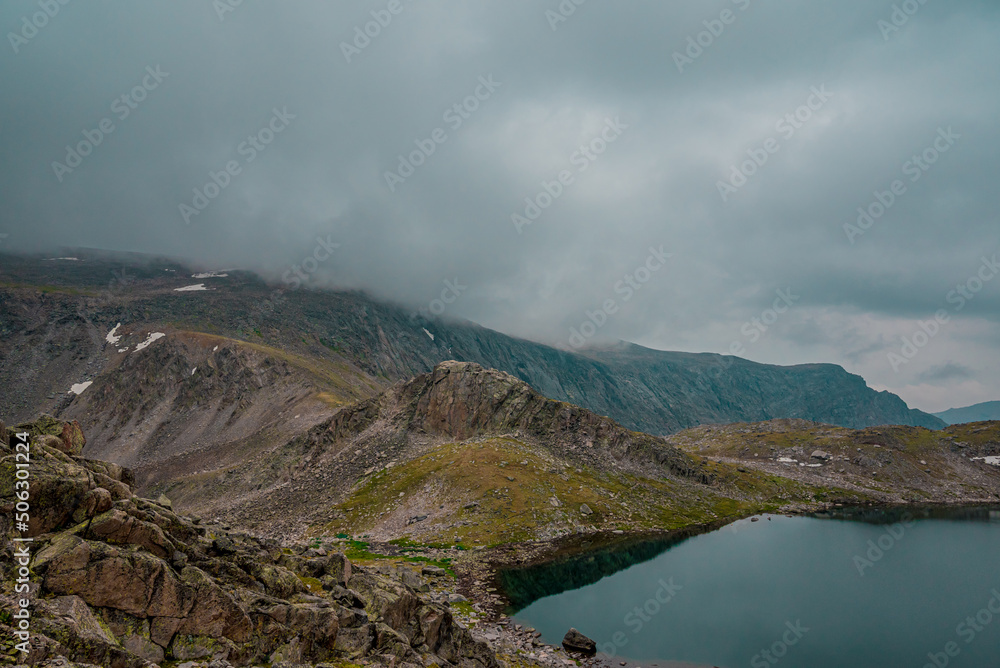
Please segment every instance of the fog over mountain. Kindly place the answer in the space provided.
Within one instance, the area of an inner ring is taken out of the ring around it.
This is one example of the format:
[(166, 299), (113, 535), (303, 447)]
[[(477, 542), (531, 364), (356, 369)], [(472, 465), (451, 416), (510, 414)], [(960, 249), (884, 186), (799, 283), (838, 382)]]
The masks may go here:
[(0, 5), (0, 118), (0, 250), (51, 253), (81, 245), (185, 258), (209, 270), (242, 267), (259, 271), (280, 285), (355, 288), (438, 315), (466, 318), (509, 334), (567, 347), (620, 339), (663, 350), (726, 353), (776, 365), (832, 361), (927, 412), (1000, 399), (1000, 231), (996, 182), (1000, 109), (1000, 4), (985, 1), (804, 3), (733, 0), (681, 3), (564, 0), (484, 2), (385, 0), (353, 3), (213, 1), (7, 0)]

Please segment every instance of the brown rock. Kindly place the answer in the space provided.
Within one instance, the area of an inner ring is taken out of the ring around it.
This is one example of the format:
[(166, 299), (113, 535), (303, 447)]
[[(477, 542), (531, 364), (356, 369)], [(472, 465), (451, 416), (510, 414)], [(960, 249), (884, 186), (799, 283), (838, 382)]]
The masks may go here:
[(136, 518), (118, 509), (113, 509), (97, 517), (92, 521), (87, 529), (87, 537), (97, 537), (110, 543), (121, 544), (133, 544), (144, 548), (157, 557), (166, 558), (174, 553), (174, 547), (157, 525)]
[(113, 504), (113, 498), (110, 492), (106, 488), (98, 487), (87, 492), (82, 499), (78, 508), (74, 513), (74, 521), (79, 522), (100, 514), (110, 509)]
[[(194, 566), (186, 566), (181, 574), (181, 579), (194, 596), (194, 604), (178, 629), (178, 633), (185, 633), (228, 638), (237, 643), (245, 642), (250, 637), (252, 625), (249, 617), (228, 593), (223, 590), (204, 572)], [(181, 616), (166, 613), (155, 616)]]

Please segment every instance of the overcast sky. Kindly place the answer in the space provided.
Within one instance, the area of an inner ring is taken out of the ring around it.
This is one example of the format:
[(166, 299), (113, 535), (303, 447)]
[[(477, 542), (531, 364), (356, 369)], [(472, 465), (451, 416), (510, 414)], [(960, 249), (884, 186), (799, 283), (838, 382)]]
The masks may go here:
[[(379, 296), (563, 347), (621, 338), (660, 349), (730, 353), (769, 363), (834, 362), (928, 411), (1000, 398), (1000, 278), (989, 264), (1000, 250), (998, 159), (1000, 152), (1000, 2), (901, 2), (862, 0), (814, 3), (773, 0), (703, 0), (698, 2), (378, 0), (370, 2), (222, 0), (4, 0), (0, 7), (0, 156), (0, 232), (4, 249), (35, 251), (81, 245), (187, 257), (209, 268), (247, 267), (263, 271), (279, 283), (296, 264), (311, 284), (364, 288)], [(316, 240), (338, 245), (323, 263), (301, 262), (327, 253)], [(858, 226), (859, 206), (873, 214)]]

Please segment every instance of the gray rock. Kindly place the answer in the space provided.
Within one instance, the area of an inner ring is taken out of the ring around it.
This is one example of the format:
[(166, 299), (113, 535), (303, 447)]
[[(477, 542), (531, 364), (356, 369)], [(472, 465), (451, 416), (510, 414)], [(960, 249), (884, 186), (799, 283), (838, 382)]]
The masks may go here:
[(593, 512), (590, 508), (585, 502), (584, 504), (582, 504), (580, 508), (580, 512), (584, 515), (591, 515)]
[(221, 536), (213, 540), (213, 548), (218, 552), (222, 554), (230, 554), (236, 552), (236, 547), (233, 541), (228, 536)]
[(574, 628), (570, 628), (564, 637), (562, 643), (563, 647), (568, 651), (577, 652), (588, 655), (592, 655), (596, 653), (596, 642), (584, 635)]

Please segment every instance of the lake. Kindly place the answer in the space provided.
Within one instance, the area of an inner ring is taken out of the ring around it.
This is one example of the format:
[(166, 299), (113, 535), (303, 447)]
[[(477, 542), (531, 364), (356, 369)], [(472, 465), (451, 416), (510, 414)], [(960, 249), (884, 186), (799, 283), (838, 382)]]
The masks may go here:
[(562, 561), (500, 575), (515, 608), (513, 618), (540, 631), (545, 642), (557, 645), (571, 626), (594, 639), (604, 655), (644, 665), (676, 660), (707, 666), (761, 668), (778, 665), (793, 668), (996, 667), (1000, 661), (1000, 509), (964, 508), (960, 509), (840, 510), (822, 517), (761, 516), (760, 521), (742, 520), (716, 531), (687, 538), (610, 547)]

